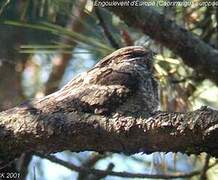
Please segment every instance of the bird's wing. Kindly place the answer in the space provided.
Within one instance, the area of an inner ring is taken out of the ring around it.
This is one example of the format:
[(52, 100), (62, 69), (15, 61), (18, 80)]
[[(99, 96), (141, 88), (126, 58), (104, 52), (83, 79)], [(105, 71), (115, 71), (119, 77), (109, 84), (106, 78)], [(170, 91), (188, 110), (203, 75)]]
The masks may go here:
[[(61, 103), (61, 107), (67, 106), (67, 109), (74, 111), (74, 110), (92, 113), (109, 115), (112, 112), (127, 100), (137, 88), (137, 82), (135, 78), (132, 74), (123, 72), (116, 71), (109, 68), (101, 69), (101, 73), (99, 69), (98, 69), (88, 73), (87, 75), (83, 74), (82, 76), (75, 79), (77, 81), (72, 81), (67, 85), (59, 92), (57, 97), (55, 100), (57, 106), (60, 101)], [(92, 78), (92, 74), (94, 77), (96, 78)]]
[[(54, 111), (60, 111), (60, 109), (71, 111), (81, 111), (90, 112), (98, 114), (110, 114), (116, 110), (122, 104), (136, 93), (140, 84), (139, 80), (140, 76), (137, 69), (138, 68), (142, 71), (144, 72), (145, 67), (143, 63), (146, 65), (145, 59), (146, 53), (143, 48), (134, 46), (120, 49), (102, 59), (90, 70), (80, 75), (73, 79), (66, 85), (60, 90), (54, 94), (42, 100), (53, 104), (48, 107), (52, 107)], [(139, 66), (143, 67), (140, 69)]]
[(85, 88), (82, 89), (73, 99), (73, 103), (79, 105), (77, 106), (77, 110), (95, 113), (96, 114), (103, 114), (108, 115), (116, 109), (121, 104), (125, 102), (125, 101), (131, 93), (130, 89), (126, 88), (125, 86), (117, 85), (107, 85), (109, 86), (90, 85), (89, 87)]

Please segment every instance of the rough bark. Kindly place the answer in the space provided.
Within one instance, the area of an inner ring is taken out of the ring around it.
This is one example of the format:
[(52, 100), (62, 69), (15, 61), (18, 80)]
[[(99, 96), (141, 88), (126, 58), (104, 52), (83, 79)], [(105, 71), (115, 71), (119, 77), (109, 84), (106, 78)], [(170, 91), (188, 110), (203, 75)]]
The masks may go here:
[[(112, 116), (95, 115), (76, 111), (72, 112), (67, 109), (63, 109), (57, 112), (51, 111), (44, 113), (38, 109), (30, 108), (22, 105), (0, 113), (0, 159), (4, 161), (8, 161), (18, 156), (25, 151), (36, 151), (44, 153), (53, 153), (65, 150), (70, 150), (76, 152), (90, 150), (102, 152), (102, 151), (121, 152), (128, 154), (139, 153), (137, 152), (150, 153), (158, 151), (171, 152), (169, 151), (177, 152), (198, 154), (202, 152), (206, 152), (214, 156), (218, 157), (218, 111), (207, 108), (202, 108), (193, 112), (183, 113), (177, 113), (157, 112), (151, 117), (147, 119), (120, 115), (116, 113)], [(31, 101), (28, 105), (31, 106)]]
[[(121, 18), (124, 22), (130, 26), (142, 31), (153, 39), (159, 42), (171, 50), (183, 59), (184, 63), (191, 67), (195, 70), (201, 75), (217, 83), (218, 83), (217, 75), (218, 73), (218, 50), (214, 49), (194, 35), (178, 25), (173, 21), (168, 19), (162, 14), (161, 14), (150, 7), (144, 6), (139, 6), (135, 7), (129, 6), (122, 7), (116, 6), (108, 6), (107, 9), (114, 13)], [(100, 6), (99, 2), (105, 2), (102, 0), (98, 0), (95, 4), (96, 6)], [(110, 0), (106, 1), (109, 2)]]

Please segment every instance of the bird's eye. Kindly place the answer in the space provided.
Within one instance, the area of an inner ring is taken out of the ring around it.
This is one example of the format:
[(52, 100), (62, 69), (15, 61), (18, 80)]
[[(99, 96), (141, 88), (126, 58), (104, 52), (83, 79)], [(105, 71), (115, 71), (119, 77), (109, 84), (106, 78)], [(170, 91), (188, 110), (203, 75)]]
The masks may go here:
[(145, 57), (146, 54), (143, 52), (132, 52), (129, 57), (132, 58), (134, 58)]
[(139, 61), (143, 58), (139, 57), (133, 57), (135, 58), (129, 58), (124, 60), (128, 62), (136, 61)]

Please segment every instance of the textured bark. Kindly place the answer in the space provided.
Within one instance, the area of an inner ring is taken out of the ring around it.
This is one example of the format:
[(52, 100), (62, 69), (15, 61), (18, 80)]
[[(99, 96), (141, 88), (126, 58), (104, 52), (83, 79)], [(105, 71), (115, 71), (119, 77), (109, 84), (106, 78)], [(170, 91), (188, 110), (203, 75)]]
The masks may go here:
[[(217, 75), (218, 73), (218, 50), (211, 47), (202, 41), (196, 36), (189, 32), (185, 29), (179, 26), (171, 20), (167, 19), (164, 15), (159, 13), (150, 7), (143, 6), (133, 7), (129, 6), (121, 7), (117, 6), (109, 7), (108, 5), (107, 9), (114, 13), (121, 18), (124, 22), (130, 26), (142, 31), (153, 39), (159, 42), (171, 50), (178, 55), (183, 59), (184, 63), (196, 70), (199, 74), (217, 83), (218, 83)], [(98, 0), (96, 5), (100, 6), (99, 2), (105, 2), (102, 0)]]
[(41, 113), (39, 108), (36, 112), (21, 106), (0, 113), (0, 156), (1, 160), (7, 161), (14, 158), (26, 151), (38, 151), (44, 153), (50, 153), (59, 152), (65, 150), (70, 150), (76, 152), (88, 150), (99, 151), (124, 152), (122, 153), (130, 154), (139, 152), (150, 153), (158, 151), (171, 152), (169, 151), (177, 152), (198, 154), (202, 152), (206, 152), (214, 156), (218, 157), (218, 144), (217, 140), (218, 134), (218, 111), (207, 108), (203, 108), (194, 112), (184, 113), (176, 113), (158, 112), (148, 119), (120, 115), (117, 113), (112, 116), (95, 115), (81, 112), (71, 112), (66, 109), (55, 112), (51, 111), (46, 113)]

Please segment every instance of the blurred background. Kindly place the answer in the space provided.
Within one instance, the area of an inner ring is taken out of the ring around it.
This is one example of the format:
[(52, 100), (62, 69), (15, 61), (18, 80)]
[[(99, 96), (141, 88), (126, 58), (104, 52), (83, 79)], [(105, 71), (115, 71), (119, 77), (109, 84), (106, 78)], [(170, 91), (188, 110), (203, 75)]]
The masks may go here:
[[(87, 0), (0, 0), (0, 111), (6, 110), (28, 99), (39, 98), (54, 92), (59, 89), (78, 74), (89, 69), (103, 57), (122, 47), (132, 45), (140, 45), (151, 49), (157, 53), (154, 63), (155, 76), (159, 84), (160, 110), (184, 112), (194, 110), (204, 105), (218, 108), (218, 89), (216, 85), (200, 76), (192, 69), (186, 66), (179, 57), (138, 30), (129, 27), (117, 17), (104, 9), (97, 7), (93, 7), (92, 1)], [(93, 152), (74, 153), (69, 151), (65, 151), (54, 155), (58, 158), (73, 164), (80, 166), (105, 170), (122, 171), (137, 173), (165, 174), (170, 173), (188, 173), (212, 165), (216, 160), (203, 153), (198, 156), (176, 153), (168, 153), (138, 154), (130, 156), (111, 153), (100, 154)], [(195, 35), (214, 48), (218, 48), (218, 6), (203, 7), (188, 6), (190, 7), (176, 6), (169, 7), (163, 6), (154, 6), (155, 9)], [(47, 180), (76, 179), (80, 180), (93, 179), (127, 179), (114, 176), (97, 176), (71, 170), (61, 165), (39, 157), (33, 154), (24, 154), (19, 160), (8, 168), (13, 173), (17, 168), (21, 173), (22, 179), (30, 180), (34, 179)], [(200, 174), (190, 177), (179, 179), (204, 179), (213, 180), (218, 179), (218, 165), (210, 168), (204, 176)]]

